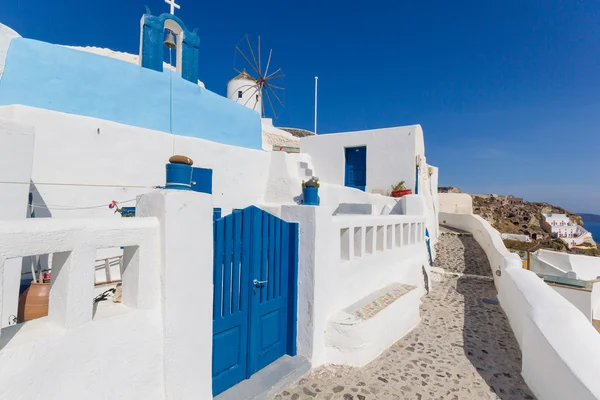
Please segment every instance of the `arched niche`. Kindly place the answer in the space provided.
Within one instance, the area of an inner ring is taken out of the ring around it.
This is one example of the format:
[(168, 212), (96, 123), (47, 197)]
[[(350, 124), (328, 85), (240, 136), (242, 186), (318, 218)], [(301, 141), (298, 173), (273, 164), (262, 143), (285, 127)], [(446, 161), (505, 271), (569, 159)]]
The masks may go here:
[(185, 24), (177, 17), (171, 14), (165, 13), (158, 16), (153, 16), (148, 8), (147, 9), (141, 20), (140, 47), (140, 63), (141, 67), (163, 72), (163, 56), (164, 36), (165, 28), (171, 31), (177, 36), (176, 63), (177, 72), (181, 74), (182, 78), (194, 83), (198, 84), (199, 42), (199, 38), (195, 30), (193, 33), (186, 29)]

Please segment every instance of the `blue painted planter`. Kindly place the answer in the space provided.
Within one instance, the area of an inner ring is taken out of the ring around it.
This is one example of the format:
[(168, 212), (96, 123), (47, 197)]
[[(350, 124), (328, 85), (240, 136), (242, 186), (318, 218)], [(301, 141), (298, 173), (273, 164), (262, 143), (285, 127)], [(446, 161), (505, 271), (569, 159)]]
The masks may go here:
[(318, 194), (318, 188), (314, 187), (306, 187), (308, 188), (303, 188), (303, 204), (305, 205), (309, 205), (318, 206), (320, 202), (320, 200)]
[(192, 172), (192, 166), (183, 164), (174, 164), (170, 163), (166, 165), (166, 182), (165, 189), (186, 190), (191, 190)]
[(135, 216), (135, 207), (122, 207), (122, 211), (121, 213), (122, 217)]

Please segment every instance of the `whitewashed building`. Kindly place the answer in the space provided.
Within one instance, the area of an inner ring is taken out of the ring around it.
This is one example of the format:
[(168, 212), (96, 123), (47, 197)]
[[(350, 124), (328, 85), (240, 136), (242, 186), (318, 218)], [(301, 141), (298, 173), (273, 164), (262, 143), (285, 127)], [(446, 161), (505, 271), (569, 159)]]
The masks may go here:
[(576, 246), (586, 243), (594, 245), (592, 234), (580, 226), (572, 222), (566, 214), (543, 214), (544, 218), (542, 222), (542, 227), (547, 231), (556, 237), (564, 241), (569, 247)]
[[(209, 91), (199, 83), (199, 37), (172, 13), (155, 16), (148, 9), (140, 22), (140, 54), (134, 58), (116, 52), (73, 48), (22, 38), (7, 27), (0, 29), (0, 230), (0, 384), (2, 398), (94, 399), (117, 398), (172, 399), (207, 398), (234, 390), (236, 400), (251, 396), (244, 383), (263, 380), (260, 371), (300, 371), (327, 363), (363, 366), (420, 323), (419, 305), (429, 283), (429, 270), (437, 237), (437, 169), (427, 164), (421, 129), (419, 125), (319, 137), (277, 129), (255, 110)], [(31, 282), (39, 261), (50, 272), (48, 316), (24, 322), (17, 320), (19, 295)], [(183, 154), (195, 160), (190, 191), (165, 190), (165, 167), (171, 155)], [(319, 206), (303, 205), (302, 182), (319, 176)], [(175, 33), (177, 68), (164, 68), (163, 37)], [(414, 192), (398, 200), (381, 194), (381, 189), (403, 179)], [(122, 282), (122, 303), (105, 302), (95, 297), (118, 282)], [(362, 164), (344, 157), (344, 148), (362, 147), (367, 151)], [(110, 205), (135, 207), (135, 218), (121, 218)], [(271, 151), (275, 145), (295, 147), (301, 152)], [(386, 163), (395, 173), (378, 178)], [(335, 155), (328, 163), (323, 145)], [(229, 86), (228, 91), (238, 95), (241, 87)], [(366, 180), (363, 186), (356, 184), (361, 172)], [(364, 307), (378, 303), (377, 313)], [(266, 381), (269, 391), (278, 383)]]

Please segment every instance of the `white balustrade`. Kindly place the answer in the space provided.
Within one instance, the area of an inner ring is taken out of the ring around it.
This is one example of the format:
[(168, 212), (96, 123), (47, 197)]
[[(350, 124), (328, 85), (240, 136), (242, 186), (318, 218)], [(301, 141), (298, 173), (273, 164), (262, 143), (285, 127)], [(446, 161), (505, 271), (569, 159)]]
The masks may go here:
[(378, 216), (362, 215), (345, 215), (333, 217), (333, 222), (340, 235), (340, 260), (349, 261), (382, 252), (389, 251), (408, 246), (420, 244), (425, 241), (425, 218), (421, 216), (393, 215)]
[[(160, 290), (158, 277), (160, 262), (160, 249), (159, 222), (157, 218), (75, 219), (60, 219), (50, 218), (15, 221), (7, 221), (0, 223), (0, 304), (4, 286), (19, 282), (4, 282), (4, 268), (7, 259), (46, 254), (53, 254), (48, 319), (52, 323), (64, 328), (76, 327), (92, 320), (93, 314), (94, 283), (96, 250), (123, 246), (124, 252), (121, 264), (121, 275), (123, 283), (122, 305), (136, 309), (148, 309), (154, 307), (160, 298), (155, 295)], [(109, 280), (111, 271), (107, 270)]]

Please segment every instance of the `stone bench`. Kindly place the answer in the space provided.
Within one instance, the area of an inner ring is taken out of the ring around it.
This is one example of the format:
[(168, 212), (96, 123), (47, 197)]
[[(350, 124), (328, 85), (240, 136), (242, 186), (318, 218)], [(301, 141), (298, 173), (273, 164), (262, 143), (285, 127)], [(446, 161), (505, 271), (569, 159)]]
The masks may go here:
[(425, 292), (424, 288), (401, 283), (394, 283), (377, 291), (333, 315), (328, 321), (325, 337), (326, 350), (328, 363), (356, 366), (364, 366), (375, 358), (391, 345), (408, 333), (420, 323), (420, 298)]

